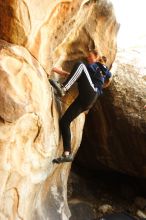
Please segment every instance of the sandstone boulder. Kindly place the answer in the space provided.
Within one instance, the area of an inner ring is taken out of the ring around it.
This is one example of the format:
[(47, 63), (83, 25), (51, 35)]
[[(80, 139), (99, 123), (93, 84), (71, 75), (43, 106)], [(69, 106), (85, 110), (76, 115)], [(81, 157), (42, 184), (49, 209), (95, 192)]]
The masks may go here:
[[(73, 64), (77, 59), (84, 59), (89, 49), (96, 47), (100, 52), (109, 57), (108, 66), (113, 62), (116, 52), (116, 36), (118, 27), (111, 3), (105, 0), (95, 1), (81, 0), (64, 0), (56, 1), (52, 0), (20, 1), (4, 1), (0, 0), (0, 41), (0, 141), (0, 177), (1, 181), (0, 196), (0, 220), (14, 220), (18, 219), (31, 220), (33, 219), (38, 220), (46, 219), (53, 220), (69, 219), (70, 213), (68, 207), (66, 195), (67, 181), (70, 168), (70, 164), (66, 164), (57, 166), (52, 164), (52, 159), (62, 153), (62, 145), (58, 125), (58, 120), (74, 97), (70, 96), (61, 102), (53, 96), (53, 92), (48, 82), (46, 71), (50, 76), (50, 71), (53, 65), (65, 68), (70, 71)], [(79, 147), (85, 117), (82, 113), (71, 125), (72, 133), (72, 146), (74, 155)]]

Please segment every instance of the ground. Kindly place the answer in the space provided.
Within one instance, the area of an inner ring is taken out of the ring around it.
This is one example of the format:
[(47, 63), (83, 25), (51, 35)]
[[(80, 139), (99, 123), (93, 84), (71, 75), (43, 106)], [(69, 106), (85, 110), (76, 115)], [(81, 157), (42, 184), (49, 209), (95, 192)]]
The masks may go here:
[(90, 170), (86, 170), (76, 165), (73, 165), (72, 172), (71, 172), (68, 184), (68, 196), (69, 204), (72, 214), (71, 220), (90, 220), (97, 219), (102, 216), (104, 211), (106, 214), (110, 213), (121, 212), (125, 212), (138, 219), (137, 212), (140, 208), (136, 203), (136, 198), (142, 198), (146, 197), (146, 192), (145, 187), (146, 180), (142, 179), (138, 179), (134, 177), (130, 177), (126, 175), (114, 172), (108, 171), (101, 171), (95, 172)]

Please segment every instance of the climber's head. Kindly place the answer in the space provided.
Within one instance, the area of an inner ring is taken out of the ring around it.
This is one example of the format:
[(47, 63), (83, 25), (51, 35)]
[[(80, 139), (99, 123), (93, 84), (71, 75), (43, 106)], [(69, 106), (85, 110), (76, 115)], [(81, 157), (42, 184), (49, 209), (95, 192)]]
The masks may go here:
[(102, 59), (105, 64), (106, 64), (107, 60), (107, 57), (103, 56), (102, 55)]
[(94, 49), (95, 50), (90, 50), (87, 56), (87, 60), (89, 64), (91, 64), (98, 61), (99, 57), (99, 55), (98, 51)]
[(106, 64), (107, 60), (108, 59), (104, 56), (103, 56), (99, 58), (99, 62), (103, 64)]

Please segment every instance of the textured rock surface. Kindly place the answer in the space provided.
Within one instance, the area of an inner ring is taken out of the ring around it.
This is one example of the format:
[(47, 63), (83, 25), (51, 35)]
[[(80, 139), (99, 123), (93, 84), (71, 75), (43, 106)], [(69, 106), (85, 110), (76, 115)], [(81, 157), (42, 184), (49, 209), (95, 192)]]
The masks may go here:
[[(116, 51), (116, 43), (115, 39), (118, 27), (114, 15), (111, 4), (105, 0), (97, 1), (64, 0), (64, 1), (45, 0), (27, 1), (4, 1), (0, 0), (0, 41), (0, 141), (0, 177), (1, 181), (0, 194), (0, 220), (14, 220), (18, 219), (31, 220), (53, 220), (68, 219), (70, 215), (67, 203), (66, 194), (67, 180), (70, 168), (70, 164), (66, 164), (57, 166), (52, 164), (52, 159), (62, 153), (62, 144), (59, 133), (58, 124), (58, 119), (67, 106), (73, 99), (72, 95), (63, 100), (63, 104), (56, 100), (48, 83), (45, 70), (49, 73), (53, 65), (61, 66), (69, 70), (75, 60), (80, 58), (84, 58), (89, 48), (95, 47), (101, 52), (109, 57), (109, 66), (114, 59)], [(75, 154), (80, 143), (84, 121), (84, 114), (81, 114), (72, 124), (72, 147)]]
[[(112, 69), (114, 75), (112, 84), (108, 91), (105, 91), (99, 102), (88, 116), (85, 127), (85, 133), (79, 156), (80, 160), (84, 165), (88, 163), (88, 166), (94, 167), (95, 169), (100, 165), (132, 175), (143, 177), (146, 177), (146, 128), (146, 111), (144, 107), (146, 100), (146, 83), (145, 78), (146, 74), (145, 70), (146, 66), (141, 63), (142, 56), (141, 49), (145, 48), (137, 48), (137, 53), (134, 49), (132, 50), (122, 51), (117, 54), (117, 57)], [(86, 162), (85, 164), (83, 160), (83, 155)], [(89, 145), (90, 147), (90, 158), (89, 155)], [(92, 156), (92, 162), (91, 159), (91, 154)]]
[[(78, 0), (74, 1), (70, 0), (61, 0), (57, 1), (51, 0), (44, 0), (40, 2), (40, 0), (32, 1), (18, 1), (14, 0), (10, 2), (0, 0), (0, 38), (9, 42), (25, 46), (38, 60), (48, 72), (52, 66), (52, 64), (59, 64), (65, 61), (69, 61), (84, 57), (89, 47), (91, 48), (95, 45), (100, 51), (109, 57), (109, 64), (115, 59), (115, 47), (116, 43), (115, 39), (115, 35), (117, 31), (117, 26), (111, 5), (105, 0), (96, 1), (82, 0), (83, 1)], [(110, 38), (108, 37), (110, 32)]]
[[(52, 159), (62, 152), (61, 140), (59, 139), (58, 122), (58, 110), (53, 100), (51, 89), (48, 83), (46, 74), (40, 65), (30, 54), (25, 48), (18, 46), (9, 44), (4, 41), (0, 41), (0, 69), (0, 119), (0, 170), (1, 183), (0, 194), (0, 219), (67, 219), (69, 215), (66, 198), (66, 183), (70, 165), (58, 166), (52, 164)], [(82, 116), (75, 121), (74, 126), (78, 125), (81, 131), (84, 123), (84, 117)], [(81, 137), (81, 133), (75, 138), (73, 134), (73, 148), (77, 149)], [(76, 131), (74, 127), (74, 135)]]

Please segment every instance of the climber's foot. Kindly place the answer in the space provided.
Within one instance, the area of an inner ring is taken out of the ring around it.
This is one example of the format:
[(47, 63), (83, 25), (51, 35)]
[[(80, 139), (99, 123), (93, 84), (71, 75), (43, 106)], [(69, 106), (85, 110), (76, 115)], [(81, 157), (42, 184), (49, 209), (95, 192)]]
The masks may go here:
[(67, 155), (63, 155), (60, 157), (53, 160), (53, 163), (57, 163), (58, 164), (66, 162), (72, 162), (73, 160), (73, 155), (71, 154)]
[(61, 97), (65, 95), (65, 92), (62, 85), (58, 82), (54, 80), (50, 79), (49, 80), (50, 84), (52, 85), (56, 92), (56, 95)]

